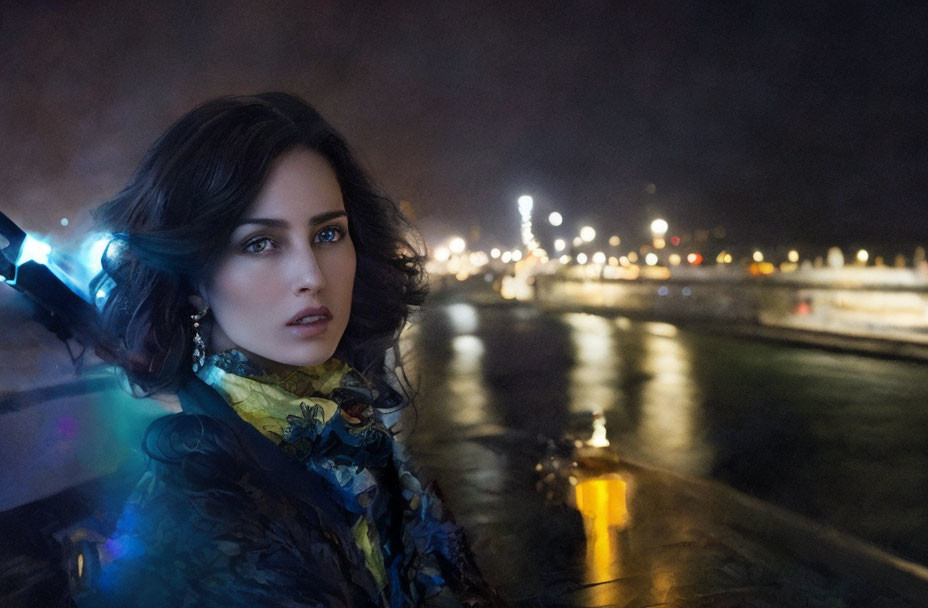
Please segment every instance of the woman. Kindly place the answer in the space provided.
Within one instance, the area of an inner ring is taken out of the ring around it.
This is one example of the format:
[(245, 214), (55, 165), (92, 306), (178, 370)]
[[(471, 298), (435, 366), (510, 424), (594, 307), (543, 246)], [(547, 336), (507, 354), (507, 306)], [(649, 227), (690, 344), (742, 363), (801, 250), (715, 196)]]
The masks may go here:
[(271, 93), (211, 101), (185, 115), (156, 142), (126, 188), (98, 210), (98, 220), (115, 235), (94, 288), (107, 294), (101, 308), (119, 364), (135, 391), (147, 395), (177, 392), (183, 412), (159, 419), (149, 427), (142, 444), (151, 461), (111, 535), (86, 559), (74, 595), (79, 606), (331, 606), (482, 605), (496, 602), (478, 573), (461, 534), (433, 492), (412, 474), (383, 419), (406, 401), (396, 390), (403, 385), (387, 361), (398, 360), (397, 339), (411, 309), (425, 298), (422, 259), (408, 239), (411, 228), (391, 201), (376, 192), (341, 138), (309, 105), (290, 94)]

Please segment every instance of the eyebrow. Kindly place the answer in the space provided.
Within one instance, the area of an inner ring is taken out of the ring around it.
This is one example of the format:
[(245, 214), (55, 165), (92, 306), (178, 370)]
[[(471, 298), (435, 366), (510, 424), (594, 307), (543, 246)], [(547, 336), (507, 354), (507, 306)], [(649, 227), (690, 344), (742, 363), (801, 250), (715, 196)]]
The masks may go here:
[[(237, 222), (236, 228), (245, 225), (260, 225), (270, 227), (286, 228), (289, 224), (286, 220), (271, 218), (243, 218)], [(346, 217), (347, 213), (343, 210), (333, 210), (313, 216), (309, 221), (309, 225), (313, 226), (341, 217)]]

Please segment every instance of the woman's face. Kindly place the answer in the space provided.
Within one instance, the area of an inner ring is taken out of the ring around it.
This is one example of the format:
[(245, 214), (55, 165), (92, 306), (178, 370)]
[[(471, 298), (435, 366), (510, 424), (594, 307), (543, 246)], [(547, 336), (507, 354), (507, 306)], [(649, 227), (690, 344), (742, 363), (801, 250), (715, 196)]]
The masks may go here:
[(235, 347), (272, 372), (281, 370), (281, 366), (306, 366), (322, 363), (332, 356), (349, 321), (356, 264), (356, 255), (348, 230), (348, 223), (341, 191), (334, 171), (322, 156), (305, 148), (296, 148), (277, 159), (255, 201), (244, 213), (211, 279), (202, 290), (213, 317), (209, 348), (215, 352)]

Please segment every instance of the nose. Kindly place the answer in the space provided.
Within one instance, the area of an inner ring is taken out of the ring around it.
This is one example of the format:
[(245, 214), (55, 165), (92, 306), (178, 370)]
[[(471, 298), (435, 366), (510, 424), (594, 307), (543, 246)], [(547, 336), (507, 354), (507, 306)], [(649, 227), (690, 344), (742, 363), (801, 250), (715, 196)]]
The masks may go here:
[(315, 293), (321, 290), (326, 284), (325, 276), (312, 249), (309, 248), (294, 257), (292, 270), (293, 290), (295, 295), (307, 293)]

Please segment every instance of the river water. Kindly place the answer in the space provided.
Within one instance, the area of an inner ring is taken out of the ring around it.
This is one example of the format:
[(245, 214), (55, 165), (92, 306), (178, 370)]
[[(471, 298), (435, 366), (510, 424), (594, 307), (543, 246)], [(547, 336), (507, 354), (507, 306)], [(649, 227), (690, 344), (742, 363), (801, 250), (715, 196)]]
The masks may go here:
[(872, 358), (740, 339), (667, 324), (579, 313), (551, 313), (521, 304), (479, 307), (463, 301), (433, 304), (404, 335), (410, 379), (419, 385), (417, 434), (480, 433), (480, 429), (500, 429), (527, 437), (558, 437), (589, 422), (591, 413), (602, 413), (610, 445), (626, 458), (689, 475), (717, 479), (737, 489), (852, 534), (908, 559), (928, 564), (928, 365)]

